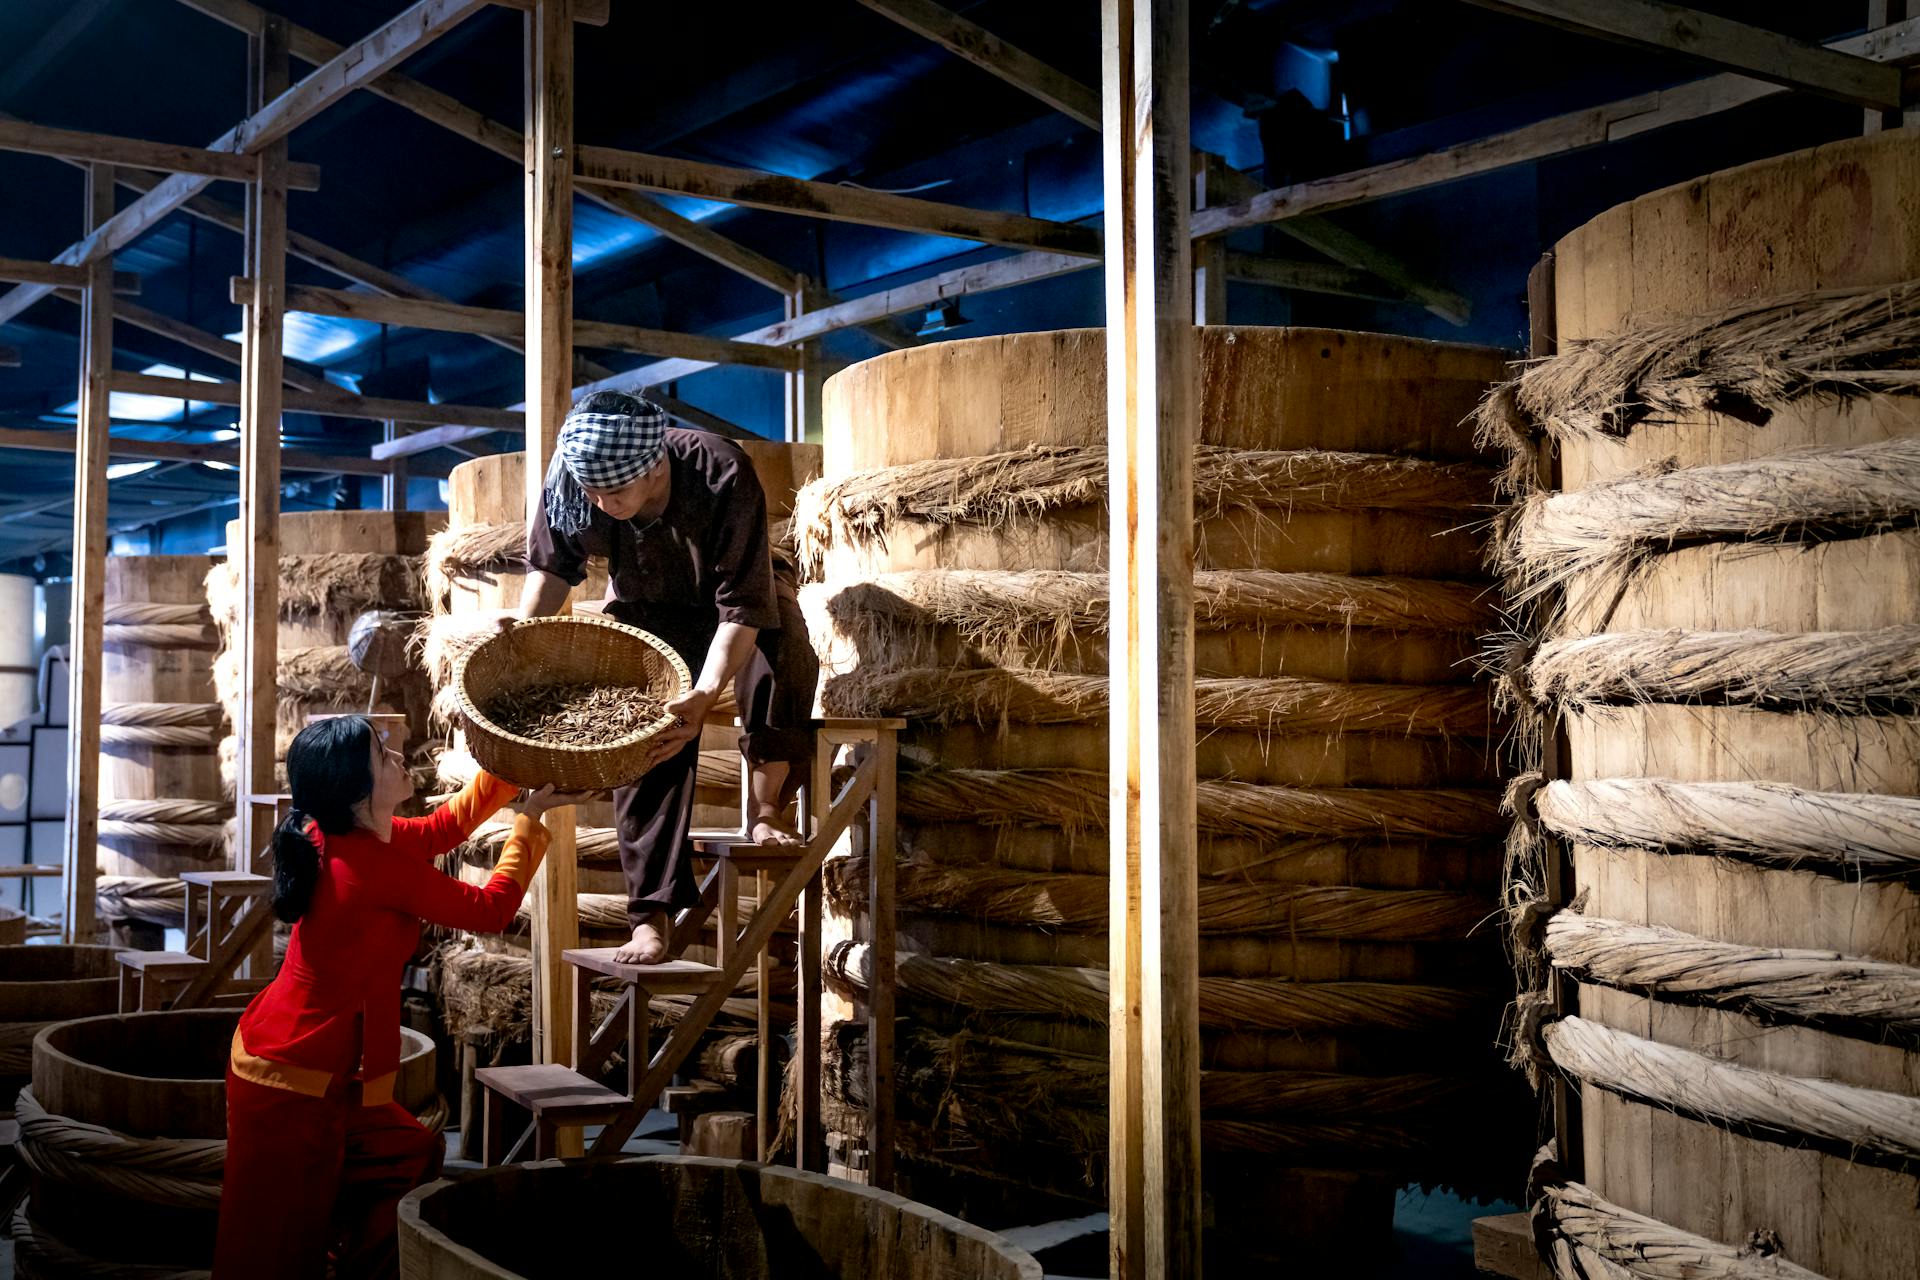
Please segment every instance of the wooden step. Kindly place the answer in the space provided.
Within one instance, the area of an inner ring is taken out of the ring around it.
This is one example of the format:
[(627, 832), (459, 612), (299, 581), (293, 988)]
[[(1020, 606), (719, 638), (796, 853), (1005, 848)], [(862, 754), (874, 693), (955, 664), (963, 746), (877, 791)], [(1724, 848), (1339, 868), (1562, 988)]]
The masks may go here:
[(695, 857), (710, 859), (725, 859), (741, 872), (785, 872), (807, 851), (805, 844), (790, 846), (764, 845), (749, 841), (737, 834), (723, 837), (698, 838), (694, 840)]
[(505, 1099), (555, 1123), (566, 1124), (590, 1123), (606, 1114), (620, 1111), (630, 1104), (627, 1097), (562, 1065), (552, 1063), (481, 1068), (474, 1072), (475, 1082)]
[(683, 960), (670, 960), (651, 965), (626, 964), (614, 960), (618, 947), (567, 949), (561, 953), (564, 961), (586, 971), (603, 975), (640, 988), (650, 995), (697, 994), (707, 991), (723, 976), (722, 971), (714, 966)]
[(205, 967), (206, 961), (199, 957), (185, 952), (128, 950), (120, 952), (115, 957), (120, 967), (138, 971), (148, 977), (164, 980), (191, 977)]
[(271, 891), (273, 881), (271, 877), (236, 870), (218, 870), (214, 871), (192, 871), (181, 873), (178, 878), (184, 883), (203, 887), (231, 896), (255, 897)]

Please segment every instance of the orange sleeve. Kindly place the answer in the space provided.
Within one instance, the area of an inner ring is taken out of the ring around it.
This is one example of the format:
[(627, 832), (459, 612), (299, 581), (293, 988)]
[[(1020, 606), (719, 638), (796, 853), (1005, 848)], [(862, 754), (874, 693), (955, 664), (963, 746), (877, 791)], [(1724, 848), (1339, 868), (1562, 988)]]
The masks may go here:
[(391, 845), (399, 852), (425, 860), (448, 852), (463, 842), (484, 822), (519, 794), (520, 789), (482, 770), (471, 783), (428, 817), (420, 819), (395, 819)]
[(524, 893), (542, 862), (551, 836), (541, 820), (526, 814), (517, 815), (514, 826), (495, 865), (494, 877), (505, 876), (517, 884)]

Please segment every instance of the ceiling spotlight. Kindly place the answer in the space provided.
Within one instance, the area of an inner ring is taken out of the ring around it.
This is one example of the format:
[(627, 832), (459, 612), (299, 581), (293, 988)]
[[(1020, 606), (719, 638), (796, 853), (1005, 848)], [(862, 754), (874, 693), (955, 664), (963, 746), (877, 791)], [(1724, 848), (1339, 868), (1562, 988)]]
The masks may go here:
[(928, 309), (921, 326), (917, 331), (917, 336), (926, 337), (952, 330), (972, 323), (961, 314), (958, 301), (954, 300), (940, 303)]

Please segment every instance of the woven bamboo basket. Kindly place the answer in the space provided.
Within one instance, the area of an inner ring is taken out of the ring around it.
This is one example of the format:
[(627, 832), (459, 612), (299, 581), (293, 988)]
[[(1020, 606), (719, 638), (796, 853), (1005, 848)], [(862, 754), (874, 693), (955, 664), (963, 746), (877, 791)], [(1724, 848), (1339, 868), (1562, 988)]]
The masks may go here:
[(468, 723), (467, 742), (474, 757), (489, 773), (526, 787), (552, 784), (564, 791), (600, 791), (628, 785), (646, 773), (652, 740), (675, 723), (674, 715), (665, 715), (614, 742), (594, 747), (539, 741), (507, 732), (484, 717), (479, 707), (504, 691), (554, 683), (643, 684), (665, 704), (689, 691), (693, 680), (683, 659), (665, 642), (639, 629), (601, 618), (579, 616), (528, 620), (481, 644), (458, 660), (453, 674), (461, 711)]

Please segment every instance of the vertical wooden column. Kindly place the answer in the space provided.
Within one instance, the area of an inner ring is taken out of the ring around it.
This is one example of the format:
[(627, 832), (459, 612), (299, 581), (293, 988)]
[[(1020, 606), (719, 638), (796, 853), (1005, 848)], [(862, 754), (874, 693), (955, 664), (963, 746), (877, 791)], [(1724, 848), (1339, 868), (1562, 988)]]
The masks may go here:
[[(239, 461), (239, 540), (228, 552), (236, 565), (242, 606), (239, 627), (241, 663), (238, 773), (239, 833), (235, 869), (260, 872), (270, 842), (275, 809), (255, 803), (254, 797), (276, 794), (277, 638), (283, 333), (287, 234), (286, 143), (283, 139), (259, 154), (259, 177), (248, 185), (244, 226), (244, 271), (254, 282), (253, 300), (243, 310)], [(268, 15), (261, 34), (249, 40), (249, 111), (257, 112), (289, 86), (288, 28), (284, 19)]]
[[(1914, 14), (1919, 7), (1914, 0), (1868, 0), (1867, 28), (1871, 30), (1903, 22)], [(1872, 108), (1865, 109), (1863, 133), (1870, 135), (1920, 122), (1920, 107), (1910, 107), (1903, 111), (1882, 111)]]
[[(825, 1142), (821, 1108), (823, 1078), (822, 1051), (823, 1020), (821, 1007), (822, 971), (822, 877), (817, 873), (808, 882), (798, 906), (799, 930), (796, 964), (798, 981), (796, 993), (795, 1098), (794, 1113), (796, 1168), (825, 1173)], [(833, 735), (823, 731), (816, 735), (816, 746), (808, 794), (813, 816), (808, 839), (816, 843), (829, 824), (834, 794), (832, 768), (838, 744)]]
[[(388, 460), (388, 469), (381, 479), (383, 509), (390, 511), (402, 511), (407, 509), (408, 468), (404, 456)], [(391, 443), (402, 435), (399, 422), (385, 419), (382, 424), (384, 441)]]
[[(82, 303), (77, 436), (75, 444), (67, 782), (63, 860), (64, 907), (62, 937), (69, 944), (96, 941), (95, 889), (97, 874), (99, 754), (102, 698), (105, 559), (108, 545), (107, 524), (110, 403), (108, 380), (112, 370), (113, 263), (110, 254), (90, 263)], [(112, 166), (97, 163), (87, 168), (84, 228), (89, 234), (115, 214)]]
[[(525, 309), (526, 495), (530, 515), (540, 504), (544, 474), (572, 399), (572, 270), (574, 137), (573, 0), (541, 0), (525, 17), (526, 74), (525, 81)], [(579, 945), (575, 809), (551, 809), (544, 820), (553, 838), (535, 885), (533, 920), (535, 974), (534, 1053), (539, 1062), (570, 1064), (573, 1043), (569, 974), (561, 953)]]
[(1188, 7), (1184, 0), (1103, 0), (1102, 15), (1110, 558), (1110, 1124), (1109, 1191), (1111, 1275), (1129, 1280), (1197, 1277), (1201, 1268), (1197, 990), (1197, 889), (1193, 683), (1193, 539), (1191, 457), (1197, 433), (1190, 223), (1192, 188), (1189, 145)]
[(871, 970), (867, 1003), (869, 1092), (868, 1135), (868, 1185), (887, 1191), (894, 1190), (896, 1131), (895, 1070), (895, 998), (897, 931), (896, 893), (897, 731), (890, 727), (879, 727), (872, 748), (876, 758), (875, 788), (869, 804), (869, 908)]
[[(1193, 305), (1195, 325), (1221, 325), (1226, 323), (1226, 293), (1227, 285), (1225, 236), (1215, 236), (1200, 241), (1193, 247), (1194, 263)], [(1221, 189), (1223, 180), (1220, 175), (1227, 169), (1224, 159), (1211, 153), (1195, 152), (1194, 157), (1194, 208), (1233, 202)]]
[[(822, 428), (822, 387), (825, 375), (819, 341), (800, 343), (800, 368), (784, 375), (786, 391), (785, 418), (785, 439), (790, 443), (804, 443), (810, 438), (819, 438)], [(817, 288), (809, 278), (802, 277), (800, 289), (786, 296), (784, 314), (787, 320), (796, 319), (819, 305)]]

